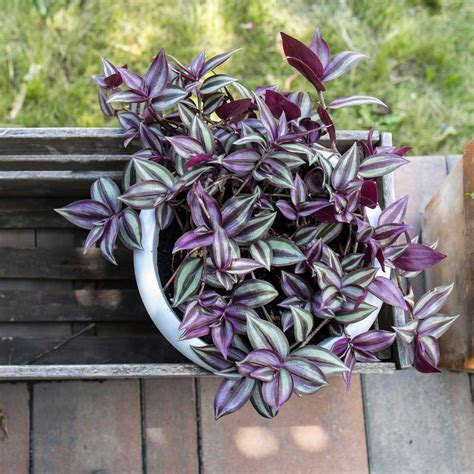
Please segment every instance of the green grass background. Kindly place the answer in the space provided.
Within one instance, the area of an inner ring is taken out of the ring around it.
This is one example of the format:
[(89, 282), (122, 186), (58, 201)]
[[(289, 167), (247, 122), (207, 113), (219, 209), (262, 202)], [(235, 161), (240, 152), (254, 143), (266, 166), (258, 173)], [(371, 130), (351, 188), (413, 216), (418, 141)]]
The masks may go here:
[[(398, 144), (412, 144), (415, 153), (459, 153), (465, 142), (474, 136), (473, 66), (474, 48), (474, 0), (286, 0), (199, 0), (177, 1), (142, 0), (0, 0), (0, 127), (33, 126), (102, 126), (108, 124), (100, 113), (96, 100), (96, 90), (90, 76), (99, 72), (101, 55), (118, 64), (127, 63), (136, 71), (142, 70), (162, 46), (169, 53), (186, 62), (202, 48), (212, 54), (238, 47), (244, 48), (220, 70), (237, 77), (249, 88), (261, 84), (284, 84), (293, 73), (278, 51), (278, 32), (283, 30), (308, 42), (315, 28), (319, 26), (334, 52), (349, 49), (368, 53), (372, 58), (341, 79), (328, 83), (327, 99), (343, 95), (364, 94), (377, 96), (391, 106), (388, 115), (368, 106), (335, 112), (336, 125), (341, 129), (365, 129), (375, 125), (378, 129), (392, 131)], [(11, 111), (23, 88), (25, 95), (23, 105), (12, 119)], [(300, 77), (292, 81), (292, 88), (312, 89)], [(39, 71), (29, 80), (25, 80), (32, 67)], [(249, 22), (254, 23), (251, 30), (242, 26)]]

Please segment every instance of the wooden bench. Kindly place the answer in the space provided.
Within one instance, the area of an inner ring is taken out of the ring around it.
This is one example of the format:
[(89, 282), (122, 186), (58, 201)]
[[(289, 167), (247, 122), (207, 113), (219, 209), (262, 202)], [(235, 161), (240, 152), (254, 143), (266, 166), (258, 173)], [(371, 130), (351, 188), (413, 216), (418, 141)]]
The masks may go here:
[[(97, 248), (84, 256), (81, 249), (87, 232), (73, 227), (52, 210), (79, 198), (88, 198), (90, 183), (103, 175), (119, 181), (123, 167), (134, 147), (124, 150), (120, 129), (41, 128), (37, 129), (0, 129), (0, 379), (118, 378), (172, 376), (199, 376), (208, 374), (184, 359), (157, 331), (145, 311), (135, 285), (131, 252), (125, 249), (117, 249), (118, 268), (101, 259)], [(357, 363), (357, 372), (388, 372), (409, 366), (409, 356), (403, 348), (397, 347), (383, 362), (374, 364)], [(342, 149), (358, 139), (363, 141), (368, 133), (348, 131), (338, 133), (338, 141)], [(381, 322), (381, 328), (404, 322), (403, 312), (385, 310)], [(383, 198), (387, 204), (394, 200), (393, 180), (390, 175), (383, 180)], [(383, 133), (375, 136), (381, 143), (389, 144), (392, 136)]]

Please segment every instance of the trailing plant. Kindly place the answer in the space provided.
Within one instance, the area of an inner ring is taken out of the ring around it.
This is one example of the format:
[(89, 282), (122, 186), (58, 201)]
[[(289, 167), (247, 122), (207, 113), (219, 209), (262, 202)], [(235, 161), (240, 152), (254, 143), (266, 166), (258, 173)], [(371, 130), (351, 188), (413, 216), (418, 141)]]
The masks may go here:
[[(144, 75), (103, 60), (103, 74), (94, 78), (99, 86), (99, 102), (103, 112), (120, 120), (126, 144), (140, 144), (125, 167), (121, 188), (107, 177), (93, 183), (89, 200), (77, 201), (57, 211), (72, 223), (89, 230), (84, 251), (98, 244), (103, 256), (115, 265), (114, 248), (118, 237), (131, 250), (142, 249), (139, 210), (154, 209), (160, 231), (177, 224), (182, 229), (173, 249), (175, 266), (164, 288), (177, 311), (182, 314), (182, 339), (206, 338), (208, 346), (195, 348), (196, 355), (224, 379), (215, 397), (216, 418), (234, 412), (249, 400), (261, 415), (272, 418), (292, 395), (312, 394), (327, 385), (327, 376), (341, 373), (348, 386), (355, 362), (378, 362), (377, 353), (391, 346), (396, 339), (413, 347), (415, 368), (423, 372), (438, 372), (439, 352), (437, 340), (456, 319), (438, 314), (452, 287), (434, 288), (415, 303), (408, 280), (445, 257), (432, 246), (418, 243), (405, 219), (408, 197), (398, 199), (380, 212), (377, 180), (408, 162), (405, 156), (410, 149), (379, 145), (377, 134), (371, 129), (366, 139), (341, 147), (331, 113), (339, 108), (368, 104), (385, 105), (379, 99), (368, 96), (348, 96), (326, 101), (326, 88), (366, 56), (348, 51), (333, 55), (317, 30), (309, 47), (282, 32), (283, 48), (288, 62), (314, 86), (315, 93), (279, 91), (277, 86), (263, 86), (251, 92), (234, 78), (214, 71), (237, 51), (207, 58), (203, 51), (186, 65), (160, 51)], [(369, 295), (406, 312), (408, 323), (391, 331), (375, 329), (351, 337), (347, 326), (366, 319), (378, 309), (367, 301)], [(330, 335), (336, 338), (330, 351), (318, 344)]]

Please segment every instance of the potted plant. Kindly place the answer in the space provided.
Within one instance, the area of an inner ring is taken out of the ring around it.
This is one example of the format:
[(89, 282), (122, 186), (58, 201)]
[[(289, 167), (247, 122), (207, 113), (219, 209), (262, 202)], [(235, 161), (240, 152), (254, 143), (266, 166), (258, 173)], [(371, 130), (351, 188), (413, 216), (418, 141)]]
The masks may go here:
[[(99, 243), (102, 255), (115, 265), (114, 249), (117, 239), (135, 252), (135, 269), (142, 298), (159, 329), (186, 356), (224, 378), (215, 398), (216, 418), (234, 412), (250, 400), (261, 416), (274, 417), (290, 396), (311, 394), (328, 384), (327, 375), (341, 374), (348, 386), (355, 361), (378, 361), (376, 353), (391, 346), (397, 338), (413, 347), (415, 368), (423, 372), (436, 372), (439, 358), (437, 338), (446, 331), (456, 318), (437, 314), (450, 292), (451, 286), (434, 288), (415, 303), (409, 286), (398, 284), (401, 277), (408, 279), (444, 258), (434, 247), (420, 244), (409, 234), (410, 226), (404, 223), (407, 196), (380, 210), (376, 180), (406, 163), (407, 147), (374, 146), (372, 130), (364, 141), (355, 142), (346, 150), (339, 150), (331, 111), (350, 106), (384, 103), (371, 96), (339, 97), (326, 104), (325, 93), (327, 85), (350, 70), (364, 55), (348, 51), (333, 55), (318, 29), (309, 47), (282, 32), (283, 49), (289, 63), (311, 83), (317, 93), (281, 92), (274, 86), (260, 87), (251, 92), (232, 77), (213, 72), (236, 52), (232, 51), (207, 59), (203, 51), (186, 66), (174, 58), (170, 63), (162, 49), (143, 76), (103, 59), (103, 74), (94, 78), (99, 86), (99, 102), (104, 114), (118, 117), (126, 143), (139, 142), (142, 148), (133, 154), (124, 171), (122, 189), (110, 179), (101, 178), (91, 186), (91, 199), (78, 201), (56, 211), (74, 224), (89, 230), (84, 251)], [(410, 316), (407, 324), (392, 331), (372, 329), (382, 303), (402, 308)], [(168, 247), (168, 268), (156, 268), (158, 236), (167, 234)], [(327, 134), (330, 147), (321, 146), (320, 139)], [(167, 272), (169, 276), (162, 286), (160, 275)]]

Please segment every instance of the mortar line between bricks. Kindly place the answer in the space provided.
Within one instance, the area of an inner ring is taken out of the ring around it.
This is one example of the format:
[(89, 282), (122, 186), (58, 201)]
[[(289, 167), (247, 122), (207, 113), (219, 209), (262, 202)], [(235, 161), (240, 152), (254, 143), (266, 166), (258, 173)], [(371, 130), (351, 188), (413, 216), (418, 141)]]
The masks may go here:
[(139, 378), (139, 392), (140, 414), (141, 444), (142, 470), (143, 474), (147, 474), (147, 451), (146, 428), (146, 421), (145, 414), (146, 412), (145, 407), (146, 399), (145, 401), (144, 380)]
[(202, 438), (201, 412), (200, 409), (200, 390), (201, 386), (198, 378), (194, 378), (195, 404), (196, 427), (197, 449), (198, 473), (203, 474), (203, 461)]
[(362, 396), (362, 406), (364, 422), (364, 428), (366, 443), (366, 451), (368, 471), (370, 474), (372, 470), (371, 467), (371, 450), (369, 432), (369, 422), (370, 424), (368, 412), (366, 408), (367, 398), (367, 394), (365, 380), (365, 375), (361, 375), (360, 380)]

